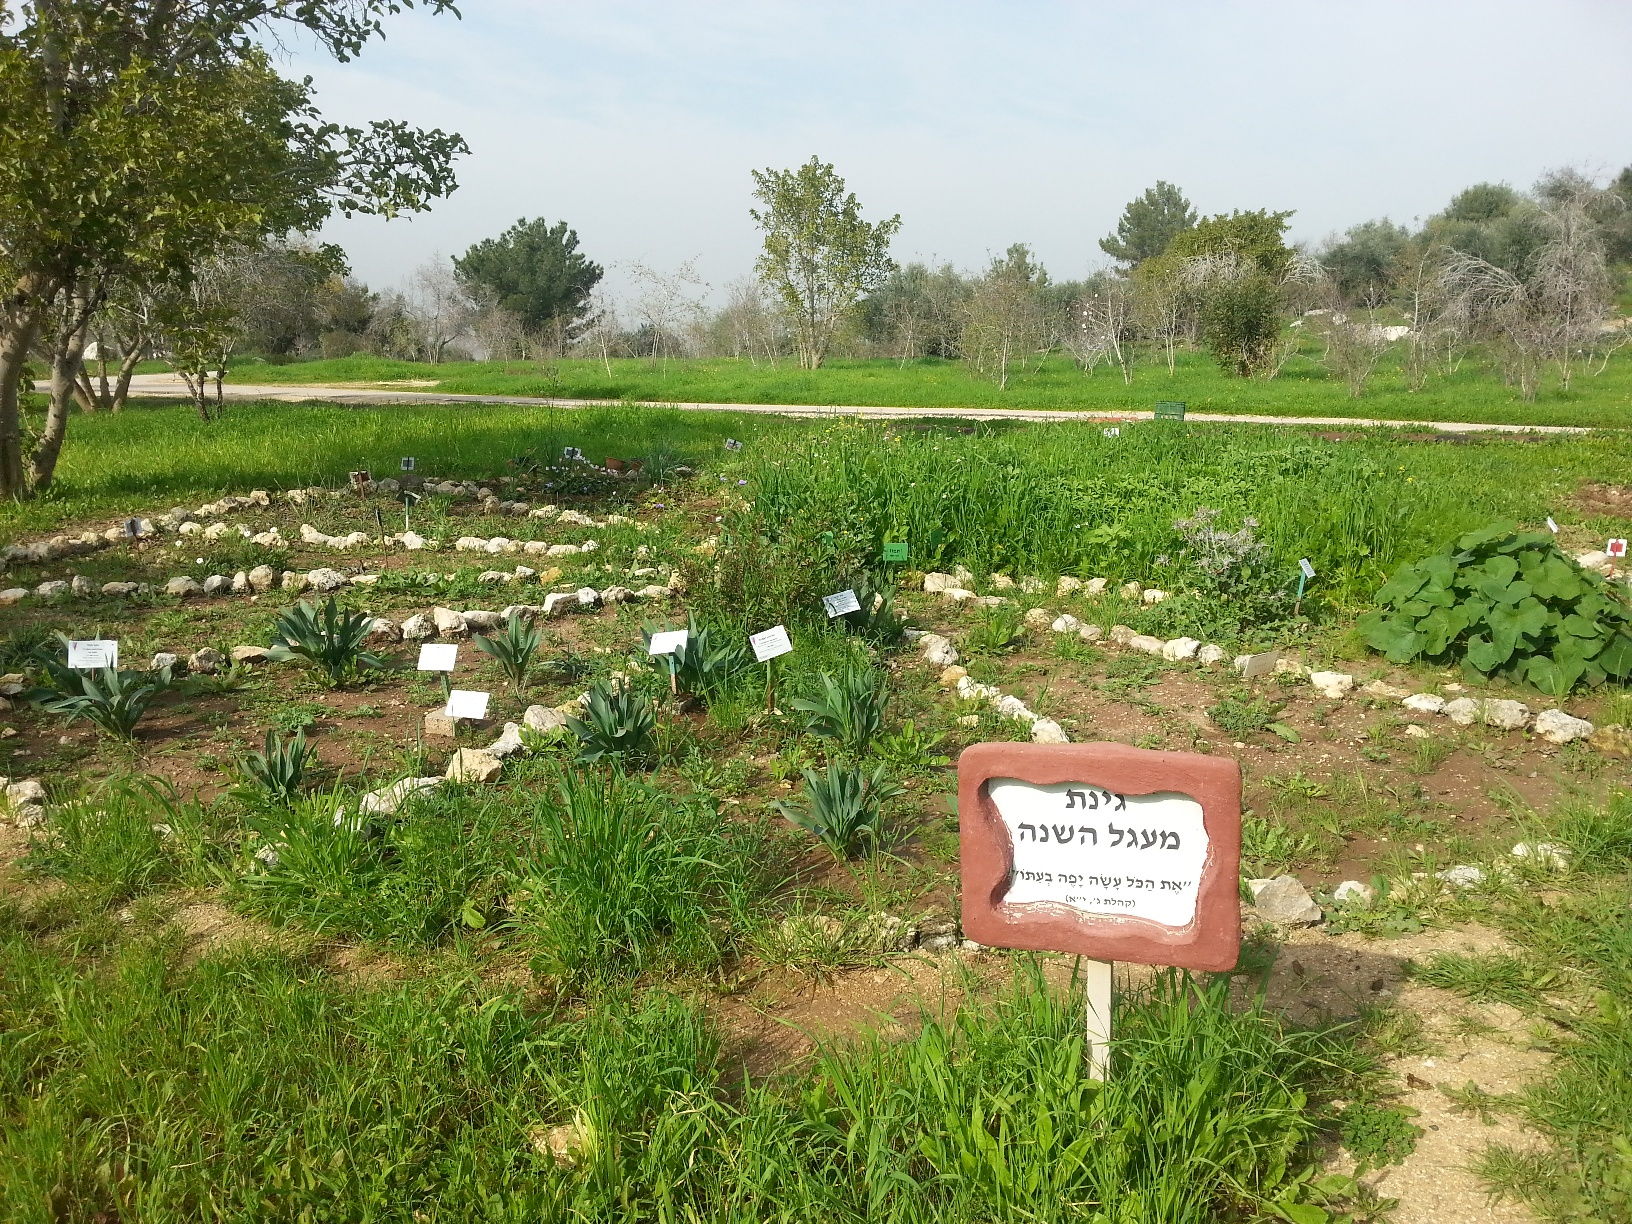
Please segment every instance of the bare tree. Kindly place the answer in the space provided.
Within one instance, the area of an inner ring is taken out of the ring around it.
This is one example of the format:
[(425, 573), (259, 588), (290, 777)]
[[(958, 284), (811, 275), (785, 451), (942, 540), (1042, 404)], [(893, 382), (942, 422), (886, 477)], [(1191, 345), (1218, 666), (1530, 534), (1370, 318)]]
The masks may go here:
[(1133, 312), (1136, 326), (1163, 352), (1169, 375), (1176, 373), (1176, 352), (1180, 344), (1192, 342), (1195, 328), (1195, 298), (1180, 278), (1164, 272), (1136, 275), (1129, 281), (1133, 297)]
[(1545, 236), (1527, 272), (1522, 275), (1465, 252), (1452, 251), (1447, 258), (1442, 275), (1446, 285), (1493, 352), (1506, 378), (1527, 402), (1535, 399), (1544, 369), (1550, 363), (1556, 368), (1561, 387), (1568, 390), (1577, 362), (1587, 363), (1598, 344), (1613, 300), (1599, 226), (1592, 216), (1595, 189), (1580, 187), (1561, 194), (1540, 211)]
[(616, 302), (604, 287), (597, 287), (589, 296), (589, 310), (582, 328), (575, 341), (578, 347), (596, 356), (603, 364), (606, 374), (610, 377), (612, 373), (611, 358), (621, 339), (622, 326), (618, 316)]
[(640, 291), (632, 306), (643, 351), (654, 364), (685, 352), (687, 329), (704, 314), (703, 298), (709, 287), (695, 271), (695, 259), (683, 262), (673, 273), (661, 273), (643, 263), (633, 262), (625, 265)]
[(413, 272), (406, 300), (409, 317), (417, 324), (422, 344), (422, 359), (435, 363), (444, 361), (449, 346), (469, 332), (473, 310), (471, 301), (455, 273), (451, 260), (441, 255), (434, 255)]
[(1343, 380), (1351, 397), (1360, 397), (1384, 353), (1396, 336), (1393, 329), (1376, 323), (1371, 316), (1341, 302), (1335, 282), (1327, 282), (1334, 306), (1318, 317), (1317, 330), (1325, 343), (1321, 360), (1326, 369)]
[(1119, 369), (1126, 384), (1131, 384), (1135, 349), (1138, 333), (1135, 321), (1135, 294), (1129, 282), (1119, 278), (1081, 300), (1077, 310), (1076, 326), (1063, 332), (1062, 341), (1084, 370), (1090, 373), (1101, 360)]
[(1011, 246), (1005, 257), (994, 261), (985, 275), (974, 282), (972, 291), (965, 304), (961, 344), (962, 354), (977, 373), (996, 382), (1000, 389), (1006, 389), (1015, 365), (1031, 358), (1040, 364), (1047, 334), (1045, 314), (1038, 290), (1041, 276), (1024, 245)]

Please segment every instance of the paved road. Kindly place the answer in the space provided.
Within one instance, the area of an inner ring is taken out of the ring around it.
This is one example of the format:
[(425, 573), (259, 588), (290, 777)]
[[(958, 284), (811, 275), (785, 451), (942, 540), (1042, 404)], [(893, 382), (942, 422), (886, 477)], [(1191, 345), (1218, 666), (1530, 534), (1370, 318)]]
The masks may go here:
[[(802, 418), (860, 417), (870, 419), (911, 419), (938, 418), (1048, 422), (1093, 420), (1126, 421), (1150, 420), (1150, 411), (1061, 411), (1057, 410), (741, 404), (652, 401), (642, 405), (689, 411), (728, 411)], [(227, 384), (225, 396), (235, 400), (321, 401), (362, 404), (487, 404), (560, 408), (588, 408), (626, 405), (630, 401), (483, 395), (463, 395), (438, 392), (321, 385), (257, 384)], [(1492, 431), (1508, 433), (1527, 432), (1569, 434), (1589, 432), (1584, 427), (1450, 422), (1377, 420), (1364, 418), (1197, 413), (1187, 419), (1197, 422), (1308, 425), (1335, 427), (1406, 426), (1456, 433)], [(133, 377), (130, 394), (137, 396), (186, 398), (189, 392), (176, 374), (146, 374)]]

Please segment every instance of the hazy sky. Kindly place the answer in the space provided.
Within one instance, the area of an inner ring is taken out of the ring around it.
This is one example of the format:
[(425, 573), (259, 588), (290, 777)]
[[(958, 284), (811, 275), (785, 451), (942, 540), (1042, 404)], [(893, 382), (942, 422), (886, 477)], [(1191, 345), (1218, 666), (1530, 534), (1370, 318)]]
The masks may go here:
[(1311, 240), (1380, 214), (1408, 222), (1438, 210), (1458, 188), (1485, 179), (1528, 186), (1543, 169), (1570, 164), (1610, 174), (1632, 160), (1632, 4), (1625, 0), (1108, 0), (995, 2), (599, 0), (463, 0), (463, 20), (414, 14), (390, 21), (387, 38), (348, 66), (296, 54), (287, 67), (314, 75), (326, 114), (345, 123), (389, 117), (460, 131), (473, 150), (459, 165), (460, 190), (416, 219), (334, 221), (324, 235), (349, 250), (356, 273), (376, 288), (396, 284), (430, 255), (455, 253), (526, 215), (568, 220), (617, 290), (629, 260), (669, 270), (688, 258), (715, 287), (750, 270), (758, 242), (749, 214), (752, 167), (793, 167), (814, 153), (835, 164), (871, 217), (902, 215), (896, 258), (937, 258), (972, 267), (1016, 240), (1030, 243), (1056, 278), (1079, 277), (1105, 261), (1097, 246), (1127, 200), (1161, 177), (1179, 184), (1203, 213), (1243, 208), (1295, 209), (1293, 236)]

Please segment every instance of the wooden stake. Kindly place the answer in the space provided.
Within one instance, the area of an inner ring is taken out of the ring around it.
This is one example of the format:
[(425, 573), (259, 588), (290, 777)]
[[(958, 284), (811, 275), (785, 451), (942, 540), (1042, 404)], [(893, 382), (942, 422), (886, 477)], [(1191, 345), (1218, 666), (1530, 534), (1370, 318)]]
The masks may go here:
[(1087, 1062), (1089, 1078), (1104, 1081), (1108, 1079), (1110, 1048), (1112, 1037), (1113, 962), (1084, 959), (1083, 964), (1085, 978)]

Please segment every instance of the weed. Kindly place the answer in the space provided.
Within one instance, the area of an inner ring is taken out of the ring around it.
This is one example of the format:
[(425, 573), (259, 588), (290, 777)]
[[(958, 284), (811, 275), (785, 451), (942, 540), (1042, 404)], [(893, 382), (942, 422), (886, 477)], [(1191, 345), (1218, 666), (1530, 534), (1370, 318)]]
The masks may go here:
[(1243, 734), (1269, 730), (1287, 703), (1256, 695), (1250, 689), (1235, 689), (1221, 697), (1218, 703), (1207, 709), (1207, 714), (1222, 730), (1236, 734)]
[(1453, 991), (1477, 1001), (1506, 1003), (1520, 1008), (1532, 1006), (1543, 993), (1558, 987), (1562, 980), (1557, 972), (1508, 953), (1473, 954), (1455, 953), (1436, 953), (1424, 964), (1412, 966), (1412, 976), (1426, 984)]
[(1355, 1157), (1359, 1172), (1400, 1163), (1412, 1153), (1423, 1131), (1411, 1121), (1420, 1111), (1401, 1106), (1386, 1106), (1356, 1101), (1347, 1105), (1338, 1114), (1339, 1137), (1344, 1147)]
[(1017, 647), (1024, 638), (1024, 626), (1021, 614), (1012, 607), (989, 608), (962, 634), (963, 645), (970, 653), (980, 655), (994, 655), (1008, 653)]
[(946, 736), (945, 732), (920, 731), (913, 720), (908, 719), (895, 731), (881, 736), (873, 742), (873, 752), (899, 772), (916, 772), (944, 767), (950, 763), (950, 758), (936, 750)]

